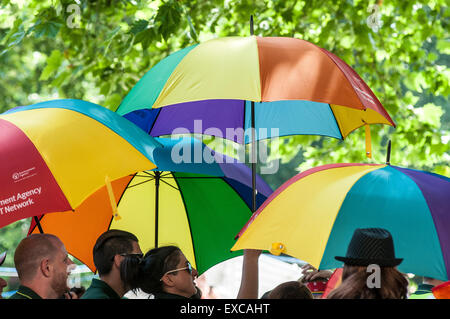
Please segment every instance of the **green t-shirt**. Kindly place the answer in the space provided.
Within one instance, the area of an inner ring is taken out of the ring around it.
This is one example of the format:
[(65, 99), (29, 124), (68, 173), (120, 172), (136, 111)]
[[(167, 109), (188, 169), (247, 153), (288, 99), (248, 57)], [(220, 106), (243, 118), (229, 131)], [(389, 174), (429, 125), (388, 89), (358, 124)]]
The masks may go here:
[(97, 279), (94, 278), (90, 286), (82, 296), (81, 299), (121, 299), (119, 295), (105, 282), (101, 280)]
[(27, 287), (23, 286), (19, 286), (19, 288), (16, 293), (9, 297), (8, 299), (44, 299), (41, 297), (31, 289)]

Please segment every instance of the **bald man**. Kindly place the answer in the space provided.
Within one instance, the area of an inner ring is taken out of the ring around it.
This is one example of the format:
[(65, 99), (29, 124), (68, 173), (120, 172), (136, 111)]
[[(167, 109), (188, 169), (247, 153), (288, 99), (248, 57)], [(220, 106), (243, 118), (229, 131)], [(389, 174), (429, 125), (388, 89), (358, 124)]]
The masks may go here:
[(10, 299), (57, 299), (64, 295), (69, 289), (67, 285), (67, 279), (71, 269), (75, 265), (68, 256), (65, 246), (58, 237), (50, 234), (32, 234), (21, 241), (17, 247), (14, 256), (14, 261), (20, 282), (20, 286), (18, 290)]

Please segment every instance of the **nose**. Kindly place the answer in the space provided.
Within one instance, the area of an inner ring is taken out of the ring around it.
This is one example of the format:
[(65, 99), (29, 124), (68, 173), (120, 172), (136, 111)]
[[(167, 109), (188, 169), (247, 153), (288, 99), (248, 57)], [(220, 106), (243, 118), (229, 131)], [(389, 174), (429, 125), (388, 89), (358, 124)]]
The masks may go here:
[(69, 265), (67, 267), (67, 273), (70, 274), (71, 274), (72, 271), (76, 269), (76, 264), (71, 261)]
[(192, 276), (194, 279), (198, 277), (198, 272), (194, 267), (192, 270)]

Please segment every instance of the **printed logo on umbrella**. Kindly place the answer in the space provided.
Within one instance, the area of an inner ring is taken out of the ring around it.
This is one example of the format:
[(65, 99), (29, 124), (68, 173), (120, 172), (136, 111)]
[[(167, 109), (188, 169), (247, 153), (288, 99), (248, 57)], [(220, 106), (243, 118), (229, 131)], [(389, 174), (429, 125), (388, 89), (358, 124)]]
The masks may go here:
[(38, 174), (35, 172), (36, 167), (33, 167), (26, 170), (18, 172), (13, 173), (12, 177), (15, 183), (25, 179), (30, 178)]

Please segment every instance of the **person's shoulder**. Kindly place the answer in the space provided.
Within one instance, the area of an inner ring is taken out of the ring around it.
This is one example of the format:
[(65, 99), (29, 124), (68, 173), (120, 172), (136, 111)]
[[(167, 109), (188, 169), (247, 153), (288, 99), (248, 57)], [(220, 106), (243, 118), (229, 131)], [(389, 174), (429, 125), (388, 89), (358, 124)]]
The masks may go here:
[(16, 292), (17, 293), (15, 293), (8, 298), (9, 299), (28, 299), (26, 298), (23, 296), (22, 296)]
[(110, 296), (105, 293), (101, 289), (90, 287), (89, 287), (80, 299), (112, 299)]
[(21, 284), (16, 292), (16, 293), (9, 297), (8, 299), (42, 299), (35, 291), (28, 287), (22, 285)]
[(80, 299), (120, 299), (120, 298), (114, 290), (108, 285), (102, 281), (96, 280), (94, 279), (91, 284), (91, 285), (82, 296)]

